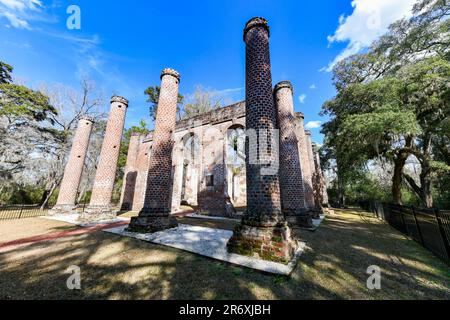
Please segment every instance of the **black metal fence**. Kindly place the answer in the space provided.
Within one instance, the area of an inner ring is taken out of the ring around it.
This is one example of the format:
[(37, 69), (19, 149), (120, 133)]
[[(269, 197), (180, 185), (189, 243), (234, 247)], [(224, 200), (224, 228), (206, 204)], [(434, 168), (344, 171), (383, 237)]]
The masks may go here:
[(11, 220), (29, 218), (43, 216), (47, 215), (48, 209), (42, 210), (39, 205), (8, 205), (6, 206), (0, 206), (0, 221), (5, 220)]
[(434, 209), (424, 209), (411, 206), (404, 206), (389, 204), (385, 204), (378, 202), (364, 202), (360, 204), (363, 209), (376, 214), (378, 218), (386, 221), (397, 230), (407, 235), (445, 261), (450, 264), (450, 211)]

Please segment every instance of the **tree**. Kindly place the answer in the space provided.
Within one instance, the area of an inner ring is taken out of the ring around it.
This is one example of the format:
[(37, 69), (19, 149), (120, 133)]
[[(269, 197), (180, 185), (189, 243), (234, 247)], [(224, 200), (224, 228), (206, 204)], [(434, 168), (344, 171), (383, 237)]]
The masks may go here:
[[(70, 153), (72, 139), (76, 129), (79, 120), (84, 116), (88, 116), (93, 119), (96, 124), (94, 128), (94, 135), (100, 135), (102, 138), (103, 132), (99, 132), (98, 128), (104, 128), (104, 122), (106, 115), (102, 110), (103, 104), (103, 100), (100, 93), (95, 88), (95, 84), (91, 81), (87, 79), (81, 79), (81, 91), (62, 85), (56, 85), (49, 87), (43, 84), (40, 89), (49, 97), (52, 105), (58, 110), (57, 114), (51, 116), (52, 126), (47, 129), (51, 134), (46, 141), (44, 153), (43, 155), (49, 159), (47, 170), (41, 170), (46, 173), (43, 182), (45, 182), (43, 200), (41, 204), (43, 209), (61, 182), (64, 174), (65, 164)], [(100, 151), (101, 145), (96, 143), (97, 148), (94, 149), (91, 144), (86, 163), (90, 164), (87, 171), (92, 173), (92, 169), (95, 168)]]
[[(392, 186), (393, 201), (402, 204), (402, 187), (404, 180), (417, 195), (425, 206), (429, 207), (433, 205), (431, 181), (434, 173), (448, 171), (447, 165), (441, 161), (436, 161), (433, 152), (433, 143), (441, 134), (441, 129), (450, 116), (449, 103), (449, 42), (448, 23), (449, 5), (444, 1), (430, 1), (426, 0), (418, 3), (414, 8), (415, 16), (409, 20), (402, 20), (393, 24), (387, 34), (373, 44), (367, 53), (351, 56), (339, 63), (334, 69), (334, 82), (338, 92), (335, 98), (325, 103), (323, 107), (323, 113), (331, 116), (331, 121), (326, 124), (323, 131), (327, 135), (326, 142), (335, 152), (337, 163), (341, 163), (341, 169), (379, 158), (383, 158), (394, 163)], [(415, 157), (421, 166), (419, 183), (404, 170), (406, 163), (410, 157)]]
[[(0, 174), (4, 179), (8, 176), (10, 177), (15, 173), (23, 170), (26, 165), (30, 160), (30, 155), (40, 152), (44, 149), (45, 140), (52, 133), (47, 128), (48, 124), (54, 124), (53, 119), (59, 112), (51, 105), (48, 97), (40, 92), (28, 88), (24, 86), (6, 82), (0, 84), (0, 142)], [(7, 73), (5, 79), (12, 78)]]
[[(144, 92), (148, 97), (147, 101), (151, 104), (149, 111), (150, 115), (150, 118), (154, 121), (156, 120), (157, 110), (160, 93), (161, 88), (158, 86), (151, 87), (150, 85)], [(181, 119), (181, 114), (182, 106), (184, 101), (184, 97), (180, 94), (178, 94), (178, 102), (177, 111), (178, 119)]]
[(194, 94), (190, 97), (189, 102), (185, 105), (184, 109), (183, 118), (190, 118), (199, 114), (205, 113), (222, 107), (222, 103), (223, 99), (216, 91), (207, 90), (201, 86), (196, 86)]
[(13, 67), (1, 61), (0, 62), (0, 84), (3, 83), (8, 83), (12, 82), (12, 79), (11, 74), (13, 70)]

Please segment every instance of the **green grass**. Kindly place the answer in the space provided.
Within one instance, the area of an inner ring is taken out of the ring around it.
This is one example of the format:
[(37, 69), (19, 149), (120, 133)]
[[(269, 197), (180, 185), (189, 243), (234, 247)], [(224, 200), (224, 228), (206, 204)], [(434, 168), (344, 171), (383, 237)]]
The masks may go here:
[[(355, 211), (337, 211), (336, 215), (330, 216), (317, 232), (301, 232), (296, 235), (307, 244), (307, 249), (291, 277), (275, 276), (209, 259), (186, 252), (101, 232), (16, 248), (0, 253), (0, 284), (0, 299), (170, 299), (390, 299), (450, 299), (450, 268), (432, 254), (385, 223), (377, 220), (365, 213)], [(65, 270), (73, 264), (81, 267), (82, 291), (69, 291), (65, 285), (68, 275)], [(373, 291), (366, 288), (367, 268), (372, 265), (378, 265), (382, 271), (382, 289)], [(228, 222), (188, 219), (179, 219), (184, 223), (198, 224), (232, 229), (235, 223)], [(0, 223), (0, 235), (9, 229), (7, 223)]]

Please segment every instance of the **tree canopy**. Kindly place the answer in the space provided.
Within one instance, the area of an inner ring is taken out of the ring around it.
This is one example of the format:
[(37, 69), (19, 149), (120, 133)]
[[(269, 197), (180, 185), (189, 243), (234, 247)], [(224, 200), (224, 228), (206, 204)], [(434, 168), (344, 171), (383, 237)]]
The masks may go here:
[[(432, 181), (438, 174), (447, 174), (450, 170), (448, 159), (436, 156), (443, 145), (445, 131), (450, 115), (450, 99), (449, 22), (447, 18), (450, 12), (449, 5), (444, 1), (422, 0), (414, 6), (414, 15), (411, 19), (398, 21), (391, 26), (388, 33), (372, 44), (367, 52), (349, 57), (336, 65), (333, 71), (337, 95), (323, 106), (323, 114), (330, 116), (331, 120), (324, 125), (323, 131), (326, 136), (326, 146), (334, 154), (341, 178), (345, 176), (345, 171), (351, 171), (370, 161), (380, 159), (393, 164), (392, 193), (394, 203), (402, 204), (402, 186), (406, 185), (421, 201), (423, 205), (429, 207), (433, 206)], [(405, 167), (408, 161), (417, 161), (422, 169), (416, 178), (406, 172)]]

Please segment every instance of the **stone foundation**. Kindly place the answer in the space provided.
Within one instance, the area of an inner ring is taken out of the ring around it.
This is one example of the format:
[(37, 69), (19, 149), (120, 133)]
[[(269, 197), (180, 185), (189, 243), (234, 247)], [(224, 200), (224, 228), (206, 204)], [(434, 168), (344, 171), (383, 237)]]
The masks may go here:
[(233, 236), (228, 243), (227, 247), (229, 252), (238, 254), (286, 264), (290, 262), (293, 258), (296, 250), (298, 246), (297, 241), (292, 238), (289, 227), (285, 224), (280, 224), (274, 227), (255, 227), (242, 224), (235, 229)]
[(178, 228), (178, 223), (175, 217), (171, 216), (140, 216), (138, 217), (133, 217), (130, 224), (126, 230), (126, 231), (130, 232), (139, 233), (152, 233), (174, 228)]
[(88, 206), (85, 210), (80, 216), (78, 220), (83, 223), (89, 223), (102, 221), (113, 220), (117, 218), (117, 212), (113, 211), (111, 207), (109, 206), (94, 206), (90, 205), (92, 206)]
[(76, 213), (77, 207), (78, 206), (70, 205), (56, 205), (50, 210), (49, 210), (48, 214), (51, 216), (66, 215)]
[(289, 226), (293, 228), (304, 228), (309, 229), (314, 227), (313, 223), (312, 219), (316, 219), (312, 211), (303, 209), (295, 210), (288, 210), (284, 209), (283, 212), (286, 220)]

